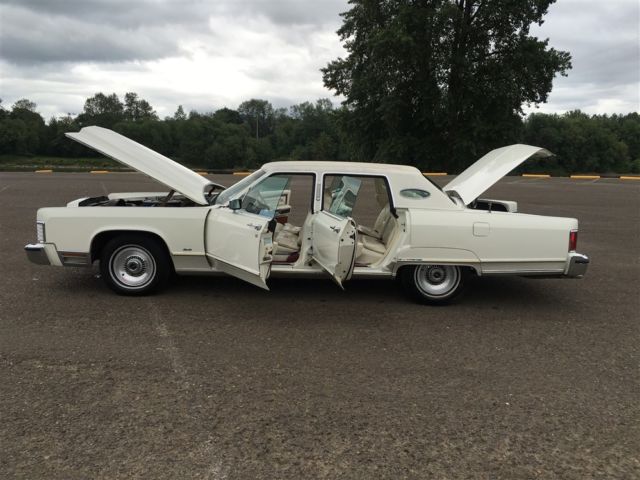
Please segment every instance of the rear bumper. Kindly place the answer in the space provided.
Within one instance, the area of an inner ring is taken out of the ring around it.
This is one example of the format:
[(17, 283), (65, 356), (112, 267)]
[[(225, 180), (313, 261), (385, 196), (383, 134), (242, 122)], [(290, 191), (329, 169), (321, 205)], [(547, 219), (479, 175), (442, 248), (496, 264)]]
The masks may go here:
[(570, 253), (570, 256), (567, 262), (567, 267), (565, 271), (565, 276), (571, 278), (581, 278), (585, 275), (589, 265), (590, 261), (587, 255), (573, 252), (575, 253)]
[(40, 265), (51, 265), (44, 244), (27, 244), (24, 248), (27, 257), (32, 263)]

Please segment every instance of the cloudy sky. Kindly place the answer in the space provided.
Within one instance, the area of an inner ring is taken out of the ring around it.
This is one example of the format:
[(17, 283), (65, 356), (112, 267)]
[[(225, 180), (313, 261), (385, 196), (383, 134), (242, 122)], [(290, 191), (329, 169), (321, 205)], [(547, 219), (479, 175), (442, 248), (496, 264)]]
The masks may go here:
[[(339, 13), (349, 8), (344, 0), (0, 0), (0, 97), (6, 107), (23, 96), (33, 100), (44, 117), (81, 111), (85, 99), (97, 92), (116, 92), (122, 97), (126, 91), (134, 91), (151, 102), (161, 116), (172, 115), (179, 103), (187, 110), (209, 111), (226, 106), (234, 109), (243, 99), (268, 98), (275, 106), (286, 106), (303, 101), (332, 96), (323, 86), (319, 69), (332, 59), (345, 54), (335, 33), (340, 24)], [(533, 29), (536, 35), (550, 39), (551, 46), (572, 52), (574, 67), (567, 78), (558, 78), (548, 103), (539, 107), (542, 112), (559, 112), (578, 108), (591, 113), (624, 113), (640, 110), (640, 9), (638, 0), (560, 0), (551, 7), (544, 26)]]

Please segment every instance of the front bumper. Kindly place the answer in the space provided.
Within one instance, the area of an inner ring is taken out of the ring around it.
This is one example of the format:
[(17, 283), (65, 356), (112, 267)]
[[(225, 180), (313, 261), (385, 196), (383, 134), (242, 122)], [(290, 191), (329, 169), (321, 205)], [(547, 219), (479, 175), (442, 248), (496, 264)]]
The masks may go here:
[(565, 277), (576, 278), (581, 278), (585, 275), (589, 265), (590, 261), (587, 255), (573, 252), (575, 253), (571, 253), (567, 263), (567, 267), (565, 273)]
[(51, 263), (48, 256), (44, 244), (29, 244), (24, 247), (27, 257), (32, 263), (40, 265), (51, 265)]

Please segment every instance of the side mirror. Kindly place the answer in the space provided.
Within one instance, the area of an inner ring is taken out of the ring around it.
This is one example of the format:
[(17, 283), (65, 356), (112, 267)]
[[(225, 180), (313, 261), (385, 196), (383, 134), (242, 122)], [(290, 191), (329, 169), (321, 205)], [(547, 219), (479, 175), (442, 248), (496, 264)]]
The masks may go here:
[(242, 205), (241, 199), (237, 198), (229, 201), (228, 206), (228, 208), (234, 211), (241, 209)]

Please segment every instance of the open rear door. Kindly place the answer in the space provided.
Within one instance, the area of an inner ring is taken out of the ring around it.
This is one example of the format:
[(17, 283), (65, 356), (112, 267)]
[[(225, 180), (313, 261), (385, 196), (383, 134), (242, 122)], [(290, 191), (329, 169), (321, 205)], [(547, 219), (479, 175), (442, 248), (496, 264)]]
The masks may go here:
[(269, 231), (268, 226), (270, 219), (260, 215), (256, 215), (242, 210), (233, 211), (226, 208), (212, 209), (207, 219), (206, 230), (206, 248), (207, 256), (215, 268), (264, 289), (269, 290), (266, 283), (273, 258), (273, 234)]
[(312, 257), (333, 279), (343, 289), (343, 282), (351, 277), (355, 263), (357, 240), (357, 233), (356, 224), (351, 217), (343, 218), (326, 211), (321, 211), (316, 214), (313, 224), (312, 245)]

